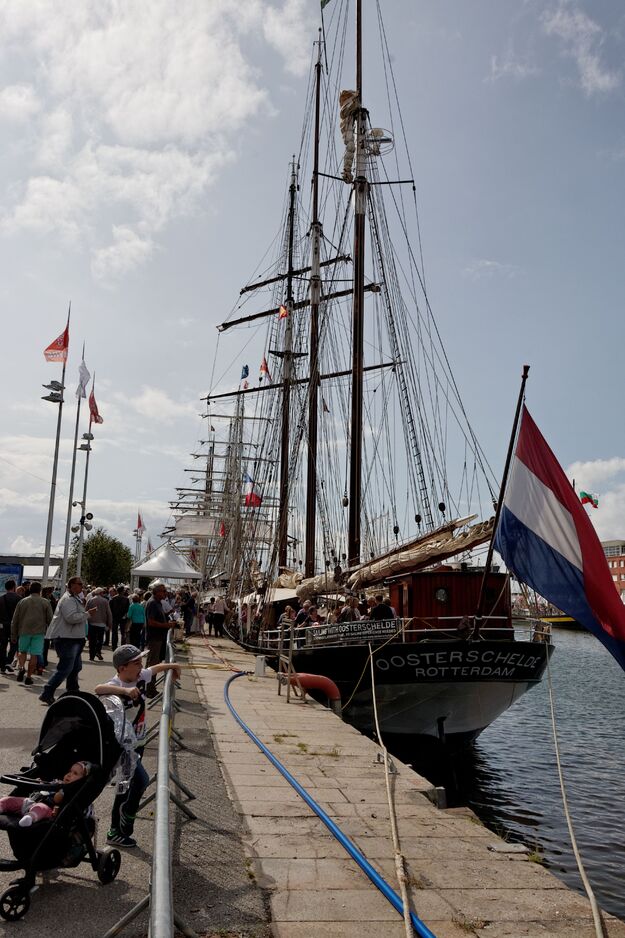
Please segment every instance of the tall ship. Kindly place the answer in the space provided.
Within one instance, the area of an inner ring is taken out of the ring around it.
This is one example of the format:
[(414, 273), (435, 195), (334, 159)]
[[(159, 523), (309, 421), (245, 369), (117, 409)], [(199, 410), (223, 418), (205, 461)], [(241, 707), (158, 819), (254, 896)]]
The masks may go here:
[[(552, 645), (540, 625), (528, 620), (521, 632), (513, 626), (509, 577), (492, 565), (493, 516), (499, 496), (498, 484), (471, 424), (441, 338), (454, 324), (438, 325), (430, 302), (424, 268), (416, 187), (380, 3), (364, 21), (362, 1), (327, 0), (312, 65), (297, 152), (289, 162), (281, 217), (276, 216), (262, 261), (219, 327), (214, 383), (206, 399), (207, 442), (195, 487), (179, 491), (176, 537), (194, 531), (207, 593), (223, 592), (236, 612), (230, 627), (237, 640), (275, 663), (290, 640), (294, 670), (329, 678), (339, 688), (343, 717), (365, 731), (372, 730), (374, 693), (382, 732), (426, 736), (451, 745), (471, 741), (542, 677)], [(299, 610), (307, 599), (316, 609), (303, 624), (285, 630), (283, 612), (287, 605)], [(383, 595), (385, 614), (360, 615)], [(366, 95), (369, 88), (377, 111), (369, 113)], [(476, 359), (483, 349), (467, 350)]]

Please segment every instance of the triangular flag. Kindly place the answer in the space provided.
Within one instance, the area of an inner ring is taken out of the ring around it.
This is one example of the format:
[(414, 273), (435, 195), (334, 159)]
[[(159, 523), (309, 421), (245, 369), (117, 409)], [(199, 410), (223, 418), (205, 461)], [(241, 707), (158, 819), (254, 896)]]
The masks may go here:
[(271, 380), (271, 376), (269, 371), (267, 361), (264, 355), (260, 367), (260, 381), (262, 379), (265, 374), (270, 382)]
[(328, 407), (324, 398), (322, 398), (322, 407), (323, 413), (330, 413), (330, 411)]
[(279, 308), (278, 313), (278, 317), (280, 320), (283, 319), (288, 318), (289, 313), (287, 307), (283, 306), (282, 304)]
[(219, 531), (219, 535), (220, 537), (224, 537), (226, 532), (224, 523), (223, 520), (220, 524)]
[(63, 333), (60, 335), (44, 349), (44, 356), (47, 362), (65, 362), (67, 359), (69, 343), (69, 322)]
[(76, 398), (86, 398), (86, 389), (91, 377), (90, 373), (89, 373), (83, 358), (79, 367), (79, 381), (76, 393)]
[(242, 386), (243, 390), (247, 390), (249, 387), (249, 381), (247, 380), (245, 380)]
[(103, 424), (103, 418), (100, 416), (93, 389), (92, 390), (89, 396), (89, 401), (90, 417), (92, 422), (99, 424)]
[(136, 524), (137, 531), (142, 533), (145, 529), (140, 513), (138, 513), (137, 520), (137, 526)]

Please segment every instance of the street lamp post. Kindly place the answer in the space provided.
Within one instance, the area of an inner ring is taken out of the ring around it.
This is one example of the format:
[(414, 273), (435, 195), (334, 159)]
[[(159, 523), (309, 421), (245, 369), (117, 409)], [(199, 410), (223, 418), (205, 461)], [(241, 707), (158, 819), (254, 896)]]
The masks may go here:
[[(84, 542), (84, 532), (92, 529), (90, 522), (93, 517), (91, 513), (86, 512), (87, 487), (88, 479), (89, 459), (92, 448), (90, 443), (94, 438), (91, 429), (92, 423), (90, 419), (89, 428), (89, 432), (83, 435), (84, 442), (79, 447), (80, 450), (86, 451), (86, 457), (85, 470), (82, 500), (76, 503), (81, 505), (81, 516), (79, 524), (79, 539), (77, 556), (76, 575), (81, 576), (82, 559)], [(77, 526), (75, 526), (71, 529), (74, 530)]]
[(48, 514), (42, 576), (42, 585), (47, 586), (48, 580), (55, 499), (61, 427), (62, 418), (63, 396), (66, 366), (66, 360), (64, 360), (62, 372), (61, 381), (52, 381), (47, 385), (42, 386), (51, 392), (41, 399), (58, 405), (58, 412), (55, 445)]

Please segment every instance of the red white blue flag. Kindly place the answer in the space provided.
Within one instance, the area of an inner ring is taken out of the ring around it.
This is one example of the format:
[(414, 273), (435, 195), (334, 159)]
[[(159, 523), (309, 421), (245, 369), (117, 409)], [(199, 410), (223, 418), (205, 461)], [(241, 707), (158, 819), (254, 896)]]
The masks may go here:
[(254, 492), (254, 480), (246, 471), (243, 477), (243, 481), (246, 487), (246, 492), (244, 500), (245, 506), (254, 508), (262, 506), (262, 498), (258, 493)]
[(625, 670), (625, 606), (618, 595), (599, 539), (569, 480), (525, 407), (495, 540), (495, 547), (515, 576), (565, 613), (578, 621), (598, 638)]

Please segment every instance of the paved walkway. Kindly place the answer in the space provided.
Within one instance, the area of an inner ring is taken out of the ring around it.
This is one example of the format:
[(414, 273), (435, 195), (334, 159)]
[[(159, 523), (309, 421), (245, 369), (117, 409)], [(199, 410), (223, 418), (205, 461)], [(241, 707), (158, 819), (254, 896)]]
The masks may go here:
[[(212, 707), (210, 695), (205, 704), (199, 700), (192, 674), (186, 671), (177, 698), (185, 711), (176, 716), (175, 727), (183, 732), (186, 748), (173, 755), (174, 772), (197, 796), (189, 805), (199, 818), (189, 822), (180, 812), (172, 809), (172, 826), (175, 906), (178, 914), (201, 936), (265, 936), (267, 915), (260, 889), (250, 876), (241, 842), (242, 830), (240, 818), (231, 805), (206, 726)], [(44, 875), (47, 880), (32, 897), (31, 909), (20, 923), (0, 922), (0, 934), (30, 938), (57, 938), (61, 934), (76, 934), (82, 938), (99, 938), (148, 893), (153, 833), (152, 804), (142, 812), (135, 827), (138, 849), (123, 852), (121, 870), (115, 882), (103, 888), (89, 864)], [(45, 709), (37, 700), (44, 678), (31, 688), (16, 683), (14, 676), (0, 676), (0, 770), (7, 773), (31, 764), (31, 752), (37, 741)], [(110, 649), (104, 649), (105, 662), (84, 662), (80, 687), (90, 690), (113, 674)], [(113, 797), (112, 788), (106, 788), (96, 803), (99, 846), (104, 845)], [(139, 938), (147, 933), (147, 912), (120, 933), (128, 938)], [(144, 761), (150, 773), (154, 772), (156, 751), (155, 742), (147, 749)], [(0, 831), (0, 856), (11, 856), (6, 836)], [(4, 890), (17, 874), (0, 874), (0, 892)], [(150, 712), (149, 724), (159, 721), (159, 706)], [(8, 794), (8, 787), (1, 786), (1, 794)]]
[[(273, 935), (277, 938), (367, 938), (398, 938), (405, 935), (403, 921), (292, 788), (237, 725), (223, 702), (223, 686), (228, 674), (222, 670), (197, 669), (199, 694), (210, 707), (210, 727), (229, 794), (247, 829), (246, 850), (250, 871), (269, 895)], [(396, 759), (395, 794), (402, 849), (408, 861), (412, 907), (438, 938), (530, 938), (594, 938), (589, 902), (490, 832), (468, 811), (438, 810), (423, 793), (430, 785)], [(319, 704), (279, 698), (274, 674), (263, 678), (241, 678), (231, 685), (231, 701), (245, 721), (396, 889), (383, 766), (377, 760), (377, 746)], [(191, 652), (194, 663), (220, 663), (212, 648), (242, 670), (254, 670), (254, 658), (222, 638), (214, 641), (211, 648), (201, 639), (193, 639)], [(625, 924), (608, 918), (610, 938), (625, 938)]]

